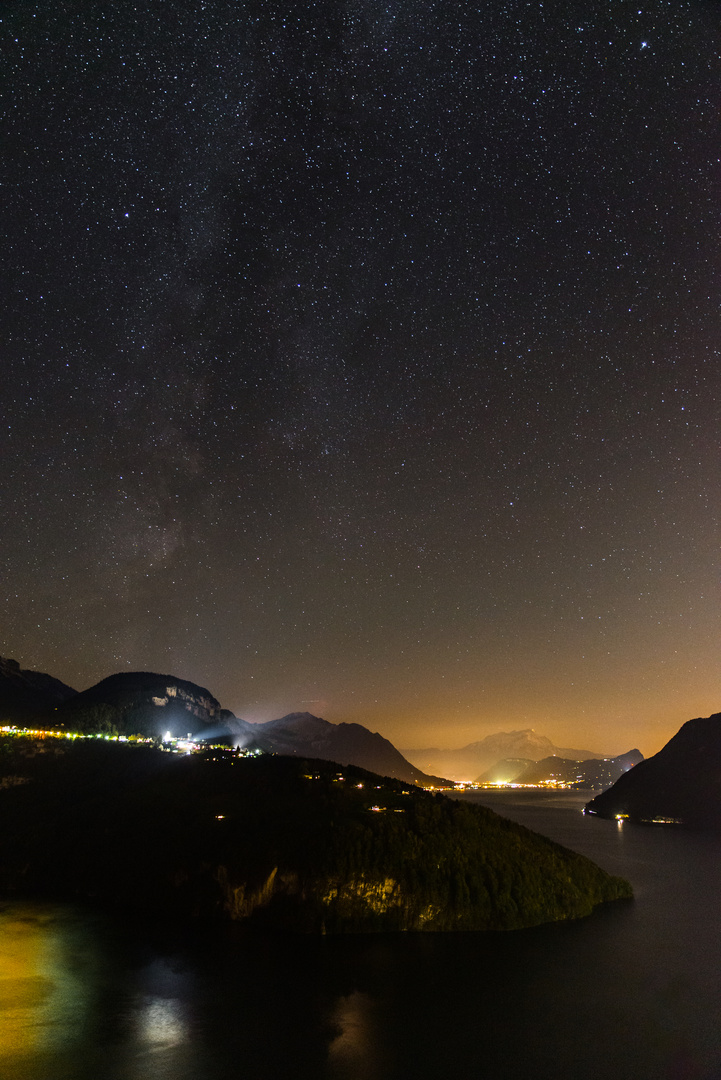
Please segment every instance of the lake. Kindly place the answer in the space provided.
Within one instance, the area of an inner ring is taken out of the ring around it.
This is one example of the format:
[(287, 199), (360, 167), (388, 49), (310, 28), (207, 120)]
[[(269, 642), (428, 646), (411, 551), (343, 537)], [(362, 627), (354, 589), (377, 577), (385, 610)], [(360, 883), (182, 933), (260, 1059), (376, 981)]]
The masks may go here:
[(466, 795), (593, 858), (601, 866), (632, 881), (636, 900), (608, 906), (581, 921), (504, 934), (412, 934), (313, 939), (252, 934), (236, 926), (189, 927), (127, 920), (69, 905), (8, 902), (0, 904), (0, 1079), (5, 1080), (232, 1080), (311, 1077), (321, 1080), (400, 1080), (457, 1077), (461, 1080), (602, 1080), (721, 1080), (721, 839), (661, 826), (632, 826), (581, 815), (585, 795), (493, 791)]

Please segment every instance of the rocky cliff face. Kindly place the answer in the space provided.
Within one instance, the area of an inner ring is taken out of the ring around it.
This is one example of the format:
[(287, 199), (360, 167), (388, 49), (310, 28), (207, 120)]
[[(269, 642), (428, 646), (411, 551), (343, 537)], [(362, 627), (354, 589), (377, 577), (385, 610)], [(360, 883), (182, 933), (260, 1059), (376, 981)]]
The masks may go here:
[(116, 730), (121, 734), (137, 733), (161, 737), (168, 730), (175, 736), (200, 733), (219, 724), (222, 707), (207, 689), (174, 676), (145, 672), (115, 674), (77, 695), (58, 710), (58, 721), (75, 730)]
[(689, 720), (659, 753), (637, 765), (620, 777), (614, 785), (587, 804), (586, 810), (604, 817), (629, 819), (638, 822), (665, 822), (721, 831), (721, 712), (706, 718)]

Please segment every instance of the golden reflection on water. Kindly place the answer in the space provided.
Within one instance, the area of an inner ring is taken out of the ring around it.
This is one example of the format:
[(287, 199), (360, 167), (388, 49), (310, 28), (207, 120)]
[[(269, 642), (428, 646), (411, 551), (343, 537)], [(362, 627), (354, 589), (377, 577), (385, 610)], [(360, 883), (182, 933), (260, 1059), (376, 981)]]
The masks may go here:
[[(98, 1076), (102, 1076), (110, 1044), (114, 1069), (132, 1080), (176, 1080), (193, 1075), (192, 1062), (185, 1062), (191, 1048), (186, 974), (160, 958), (134, 969), (128, 979), (120, 978), (91, 913), (69, 907), (14, 902), (0, 905), (0, 1080), (76, 1080), (79, 1060), (91, 1076), (89, 1056), (100, 1055)], [(109, 988), (112, 1006), (108, 1014), (106, 1007)]]
[(83, 987), (67, 960), (69, 942), (67, 925), (39, 905), (15, 905), (0, 910), (0, 1061), (49, 1050), (79, 1027), (85, 1005)]

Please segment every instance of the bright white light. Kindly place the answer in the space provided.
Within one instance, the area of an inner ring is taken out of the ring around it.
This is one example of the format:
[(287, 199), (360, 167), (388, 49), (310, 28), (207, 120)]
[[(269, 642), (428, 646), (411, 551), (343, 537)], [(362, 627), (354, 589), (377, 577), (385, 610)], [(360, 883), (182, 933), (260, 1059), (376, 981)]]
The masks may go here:
[(187, 1027), (181, 1002), (175, 999), (154, 996), (146, 998), (137, 1016), (138, 1034), (143, 1041), (157, 1048), (175, 1046), (187, 1040)]

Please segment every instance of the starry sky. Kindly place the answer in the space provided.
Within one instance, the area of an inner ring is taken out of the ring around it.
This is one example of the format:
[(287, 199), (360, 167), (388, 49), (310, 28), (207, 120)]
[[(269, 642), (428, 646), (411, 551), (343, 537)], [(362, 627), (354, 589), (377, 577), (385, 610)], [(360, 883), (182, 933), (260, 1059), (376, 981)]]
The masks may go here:
[(719, 570), (719, 354), (720, 8), (709, 0), (466, 3), (452, 0), (306, 0), (302, 2), (9, 0), (2, 11), (2, 388), (1, 653), (82, 689), (117, 670), (156, 670), (199, 682), (245, 720), (266, 720), (296, 709), (377, 729), (398, 746), (459, 746), (499, 730), (533, 727), (560, 745), (653, 754), (687, 718), (721, 710)]

